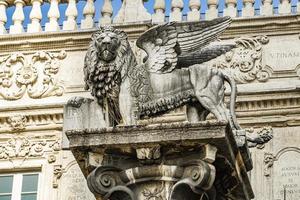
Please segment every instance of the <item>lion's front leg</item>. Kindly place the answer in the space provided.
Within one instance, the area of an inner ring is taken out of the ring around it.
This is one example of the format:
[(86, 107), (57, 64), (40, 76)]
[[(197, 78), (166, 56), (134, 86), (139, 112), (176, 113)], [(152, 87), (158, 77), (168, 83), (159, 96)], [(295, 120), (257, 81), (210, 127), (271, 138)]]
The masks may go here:
[(120, 87), (119, 100), (119, 106), (122, 119), (124, 125), (136, 125), (136, 121), (137, 121), (135, 110), (136, 111), (134, 102), (134, 98), (131, 95), (130, 91), (130, 87), (129, 80), (126, 78), (122, 83)]

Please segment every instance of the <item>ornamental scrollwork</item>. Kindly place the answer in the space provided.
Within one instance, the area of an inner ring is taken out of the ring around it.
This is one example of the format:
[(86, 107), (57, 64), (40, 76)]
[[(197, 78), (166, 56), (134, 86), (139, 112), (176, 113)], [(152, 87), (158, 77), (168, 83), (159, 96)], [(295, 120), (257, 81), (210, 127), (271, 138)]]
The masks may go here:
[(215, 61), (213, 61), (213, 66), (217, 68), (221, 69), (226, 73), (230, 75), (239, 83), (247, 83), (256, 80), (260, 82), (266, 82), (270, 77), (271, 73), (266, 69), (262, 65), (262, 57), (263, 45), (268, 44), (269, 40), (267, 36), (256, 36), (258, 37), (243, 38), (239, 38), (235, 40), (236, 48), (235, 48), (228, 52), (223, 55)]
[(25, 55), (21, 53), (14, 53), (10, 55), (0, 58), (0, 98), (7, 100), (17, 100), (22, 98), (26, 93), (30, 99), (31, 98), (35, 99), (38, 98), (43, 98), (51, 96), (61, 96), (63, 93), (63, 86), (58, 80), (56, 76), (59, 70), (60, 66), (60, 60), (66, 59), (66, 52), (62, 51), (58, 53), (54, 53), (43, 51), (39, 51), (31, 56), (31, 58), (25, 57)]
[(14, 137), (16, 138), (12, 138), (5, 142), (4, 143), (0, 143), (0, 160), (8, 160), (16, 158), (22, 158), (26, 159), (27, 158), (42, 157), (46, 151), (51, 152), (55, 151), (51, 145), (54, 143), (52, 141), (42, 140), (31, 140), (30, 138), (26, 137)]

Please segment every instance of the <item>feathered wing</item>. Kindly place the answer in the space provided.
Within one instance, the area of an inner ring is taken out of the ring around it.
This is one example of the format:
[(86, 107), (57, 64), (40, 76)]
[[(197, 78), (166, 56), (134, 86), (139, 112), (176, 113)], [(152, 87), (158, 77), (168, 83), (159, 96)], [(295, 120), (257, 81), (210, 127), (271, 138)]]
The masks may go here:
[(140, 37), (137, 41), (137, 46), (142, 49), (147, 53), (146, 63), (150, 72), (162, 73), (166, 73), (170, 72), (176, 68), (178, 63), (178, 56), (184, 57), (194, 52), (201, 52), (201, 49), (205, 47), (218, 38), (221, 33), (228, 27), (231, 21), (231, 17), (222, 17), (224, 18), (219, 18), (209, 21), (187, 22), (183, 23), (177, 22), (167, 23), (169, 24), (158, 25), (150, 29), (140, 36)]

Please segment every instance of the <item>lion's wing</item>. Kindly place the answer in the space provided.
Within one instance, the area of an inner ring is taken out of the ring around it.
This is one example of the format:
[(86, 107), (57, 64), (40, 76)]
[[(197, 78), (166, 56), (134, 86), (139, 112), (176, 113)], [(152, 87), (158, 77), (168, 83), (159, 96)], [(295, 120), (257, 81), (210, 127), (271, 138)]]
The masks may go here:
[(150, 72), (162, 73), (166, 73), (170, 72), (176, 68), (179, 55), (189, 54), (193, 52), (198, 51), (202, 48), (206, 46), (211, 42), (217, 39), (217, 38), (229, 25), (231, 21), (231, 17), (222, 17), (224, 18), (219, 18), (209, 21), (188, 22), (182, 23), (178, 22), (174, 22), (166, 24), (156, 26), (143, 33), (137, 41), (137, 46), (142, 49), (147, 53), (147, 61), (148, 68)]

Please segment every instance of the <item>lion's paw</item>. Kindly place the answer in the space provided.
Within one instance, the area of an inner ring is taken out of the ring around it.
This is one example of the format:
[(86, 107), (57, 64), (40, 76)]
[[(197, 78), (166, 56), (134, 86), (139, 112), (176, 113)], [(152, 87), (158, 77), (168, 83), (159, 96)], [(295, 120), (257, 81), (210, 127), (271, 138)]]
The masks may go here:
[(74, 107), (76, 108), (80, 108), (82, 104), (86, 102), (86, 99), (83, 97), (72, 97), (72, 98), (68, 100), (67, 105), (68, 106)]

